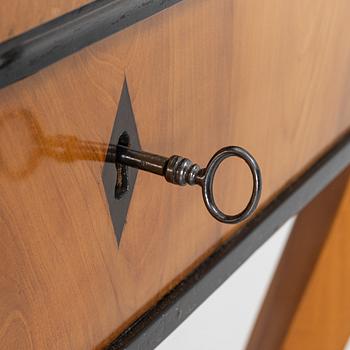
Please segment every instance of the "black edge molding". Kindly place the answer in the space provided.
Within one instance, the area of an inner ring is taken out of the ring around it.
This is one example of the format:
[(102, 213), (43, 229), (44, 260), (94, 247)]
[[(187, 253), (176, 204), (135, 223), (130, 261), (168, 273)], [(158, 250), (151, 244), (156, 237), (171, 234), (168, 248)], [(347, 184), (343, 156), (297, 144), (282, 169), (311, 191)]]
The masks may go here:
[(182, 0), (98, 0), (77, 9), (0, 44), (0, 89), (8, 85), (35, 73), (41, 69), (91, 44), (175, 4)]
[(316, 162), (294, 182), (287, 187), (272, 201), (230, 239), (207, 258), (190, 274), (150, 309), (137, 320), (107, 347), (108, 350), (127, 349), (153, 349), (177, 327), (201, 304), (245, 261), (266, 241), (271, 237), (282, 224), (301, 210), (319, 193), (350, 164), (350, 132), (348, 132), (338, 143)]

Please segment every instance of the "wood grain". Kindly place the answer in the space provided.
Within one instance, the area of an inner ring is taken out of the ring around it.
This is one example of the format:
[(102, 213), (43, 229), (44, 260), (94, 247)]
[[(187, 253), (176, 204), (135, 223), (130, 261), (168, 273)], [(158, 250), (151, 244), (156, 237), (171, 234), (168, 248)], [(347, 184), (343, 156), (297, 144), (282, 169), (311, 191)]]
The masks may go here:
[[(101, 178), (103, 163), (96, 161), (79, 161), (71, 155), (59, 160), (51, 156), (28, 156), (38, 152), (36, 123), (46, 137), (72, 136), (94, 142), (108, 143), (113, 125), (123, 81), (127, 78), (142, 147), (148, 151), (165, 155), (181, 154), (204, 166), (216, 149), (232, 144), (246, 147), (260, 163), (264, 181), (262, 206), (302, 171), (350, 126), (349, 74), (350, 66), (350, 44), (347, 37), (349, 4), (346, 0), (330, 1), (322, 0), (286, 2), (270, 1), (194, 0), (183, 2), (57, 63), (35, 75), (0, 91), (0, 126), (2, 171), (0, 171), (0, 227), (3, 249), (0, 276), (0, 345), (12, 348), (12, 334), (22, 332), (20, 348), (86, 349), (99, 347), (122, 330), (224, 240), (235, 232), (236, 226), (227, 226), (213, 221), (203, 205), (199, 188), (177, 188), (152, 175), (139, 173), (120, 245), (116, 245)], [(233, 212), (244, 205), (250, 190), (250, 179), (240, 163), (226, 161), (215, 187), (219, 204)], [(30, 170), (21, 173), (23, 164)], [(28, 124), (25, 116), (34, 121)]]
[(348, 181), (348, 185), (326, 243), (318, 260), (313, 273), (297, 309), (286, 337), (283, 344), (282, 348), (286, 350), (293, 349), (327, 350), (332, 349), (344, 349), (347, 342), (350, 336), (350, 303), (349, 299), (350, 291), (350, 260), (348, 252), (350, 244), (350, 181)]
[(53, 19), (88, 3), (92, 0), (54, 0), (56, 1), (42, 0), (29, 1), (27, 0), (2, 0), (0, 8), (0, 42), (4, 41), (22, 33), (48, 21)]

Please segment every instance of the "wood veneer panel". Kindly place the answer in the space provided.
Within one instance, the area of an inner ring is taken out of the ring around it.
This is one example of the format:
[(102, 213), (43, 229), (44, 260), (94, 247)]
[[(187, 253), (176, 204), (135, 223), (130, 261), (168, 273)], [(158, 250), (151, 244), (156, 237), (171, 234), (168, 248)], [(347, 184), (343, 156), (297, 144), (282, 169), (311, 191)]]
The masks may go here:
[[(346, 33), (349, 28), (347, 15), (350, 5), (347, 1), (310, 1), (282, 2), (193, 0), (183, 2), (149, 19), (77, 53), (22, 81), (0, 91), (1, 150), (2, 162), (14, 172), (26, 160), (35, 143), (23, 116), (34, 119), (46, 135), (66, 135), (103, 143), (109, 140), (125, 75), (128, 83), (142, 147), (149, 151), (169, 155), (175, 153), (186, 156), (203, 165), (219, 147), (231, 144), (241, 145), (254, 154), (261, 166), (264, 179), (263, 204), (303, 170), (350, 126), (349, 92), (350, 46)], [(120, 246), (116, 245), (101, 177), (103, 162), (73, 161), (74, 155), (67, 153), (61, 161), (47, 156), (31, 163), (25, 177), (9, 176), (8, 171), (0, 171), (0, 228), (3, 245), (0, 286), (1, 291), (0, 316), (1, 340), (6, 347), (12, 339), (8, 335), (21, 329), (24, 349), (30, 344), (35, 348), (85, 349), (98, 346), (123, 329), (236, 229), (214, 221), (203, 206), (199, 189), (174, 187), (154, 176), (139, 172)], [(234, 210), (243, 205), (250, 189), (248, 171), (240, 168), (237, 162), (227, 162), (219, 174), (216, 191), (223, 208)]]
[(350, 291), (350, 260), (348, 252), (350, 245), (350, 181), (348, 181), (347, 188), (329, 234), (309, 282), (297, 309), (283, 344), (282, 348), (286, 350), (291, 349), (315, 349), (319, 350), (338, 349), (344, 349), (350, 335), (350, 303), (349, 299)]

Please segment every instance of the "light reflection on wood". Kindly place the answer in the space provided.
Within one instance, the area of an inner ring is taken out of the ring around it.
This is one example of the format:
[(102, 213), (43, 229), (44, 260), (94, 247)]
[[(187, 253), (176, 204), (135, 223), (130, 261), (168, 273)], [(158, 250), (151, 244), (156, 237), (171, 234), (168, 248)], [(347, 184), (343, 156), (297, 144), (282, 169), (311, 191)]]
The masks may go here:
[(2, 154), (0, 149), (0, 171), (4, 173), (9, 177), (13, 179), (21, 179), (26, 177), (33, 172), (42, 157), (49, 157), (61, 162), (72, 162), (78, 160), (82, 160), (104, 162), (114, 162), (115, 156), (115, 145), (110, 145), (103, 143), (85, 140), (81, 140), (77, 137), (72, 135), (44, 135), (46, 134), (30, 111), (22, 109), (19, 113), (6, 115), (0, 122), (0, 135), (2, 142), (6, 142), (6, 130), (7, 128), (9, 136), (15, 129), (22, 128), (22, 135), (27, 133), (27, 137), (21, 137), (18, 141), (18, 147), (13, 154)]

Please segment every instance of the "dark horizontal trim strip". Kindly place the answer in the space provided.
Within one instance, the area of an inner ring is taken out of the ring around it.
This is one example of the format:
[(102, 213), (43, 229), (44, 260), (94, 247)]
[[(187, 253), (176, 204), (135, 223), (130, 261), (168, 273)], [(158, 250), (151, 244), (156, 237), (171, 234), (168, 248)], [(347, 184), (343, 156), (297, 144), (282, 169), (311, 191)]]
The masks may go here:
[(338, 175), (350, 164), (350, 132), (348, 132), (336, 145), (314, 164), (301, 176), (284, 190), (255, 217), (234, 235), (231, 239), (221, 246), (187, 277), (166, 295), (152, 308), (143, 315), (110, 344), (107, 349), (111, 350), (124, 349), (153, 349), (177, 327), (202, 303), (245, 261), (266, 241), (273, 235), (280, 226), (302, 209)]
[(5, 42), (0, 45), (0, 89), (37, 72), (41, 69), (91, 44), (123, 29), (137, 22), (173, 5), (182, 0), (98, 0), (84, 6), (44, 24)]

